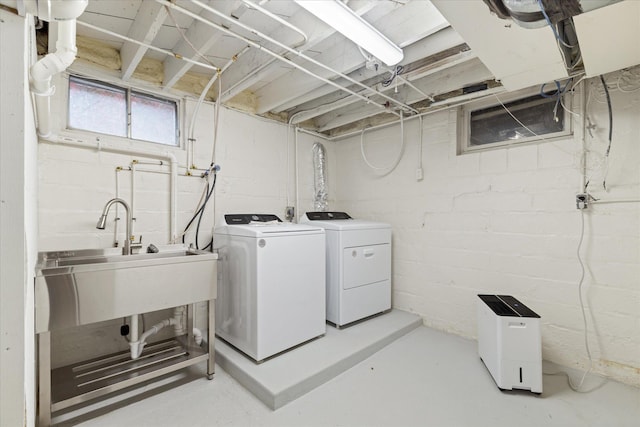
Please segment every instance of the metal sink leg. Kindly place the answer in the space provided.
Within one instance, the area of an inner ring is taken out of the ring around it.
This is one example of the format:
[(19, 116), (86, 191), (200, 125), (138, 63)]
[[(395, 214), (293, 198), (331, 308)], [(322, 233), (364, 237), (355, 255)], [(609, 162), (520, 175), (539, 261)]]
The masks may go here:
[(37, 425), (42, 427), (51, 425), (51, 364), (50, 360), (51, 352), (51, 339), (49, 331), (37, 334), (38, 352), (38, 387), (37, 418)]
[(209, 357), (207, 363), (207, 378), (212, 381), (215, 371), (215, 351), (214, 347), (215, 341), (215, 300), (209, 300), (208, 303), (208, 351)]

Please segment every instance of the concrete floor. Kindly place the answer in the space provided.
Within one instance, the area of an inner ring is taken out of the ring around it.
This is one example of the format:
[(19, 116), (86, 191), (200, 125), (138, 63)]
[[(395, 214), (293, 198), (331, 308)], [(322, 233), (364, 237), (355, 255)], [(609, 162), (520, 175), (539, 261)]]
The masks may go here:
[[(195, 367), (190, 371), (98, 403), (78, 411), (60, 415), (53, 419), (65, 425), (98, 426), (367, 426), (563, 426), (637, 427), (640, 419), (640, 389), (609, 381), (587, 394), (572, 392), (564, 376), (544, 376), (544, 393), (539, 397), (526, 392), (500, 392), (478, 356), (475, 342), (420, 326), (342, 374), (273, 412), (220, 368), (213, 381), (206, 381), (203, 368)], [(588, 387), (598, 386), (603, 380), (593, 376), (584, 383)], [(545, 362), (545, 372), (559, 369)], [(579, 380), (579, 373), (574, 373), (574, 381)]]

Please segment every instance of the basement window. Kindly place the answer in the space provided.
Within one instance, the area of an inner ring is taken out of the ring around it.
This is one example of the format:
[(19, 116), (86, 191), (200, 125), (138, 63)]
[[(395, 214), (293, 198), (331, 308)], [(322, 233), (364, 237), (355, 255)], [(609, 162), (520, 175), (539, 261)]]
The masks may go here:
[(568, 96), (564, 96), (561, 104), (554, 92), (532, 95), (508, 101), (503, 101), (504, 107), (494, 98), (484, 102), (472, 103), (462, 109), (463, 118), (459, 121), (463, 126), (458, 153), (470, 152), (516, 144), (566, 137), (571, 135), (570, 121), (562, 103), (566, 106), (569, 101)]
[(177, 101), (171, 99), (163, 98), (101, 82), (85, 79), (75, 76), (69, 76), (68, 110), (68, 128), (93, 132), (109, 135), (173, 146), (179, 146), (178, 129)]

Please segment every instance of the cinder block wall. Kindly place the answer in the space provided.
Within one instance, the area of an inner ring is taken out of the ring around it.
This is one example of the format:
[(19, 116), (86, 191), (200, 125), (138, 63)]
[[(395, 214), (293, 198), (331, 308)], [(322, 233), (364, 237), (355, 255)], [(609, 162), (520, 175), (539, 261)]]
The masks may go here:
[[(114, 212), (110, 213), (106, 230), (96, 230), (95, 225), (105, 203), (115, 195), (117, 173), (119, 184), (119, 196), (131, 201), (131, 173), (127, 170), (116, 173), (116, 166), (128, 168), (132, 160), (139, 160), (135, 177), (135, 236), (143, 235), (143, 244), (169, 244), (169, 167), (145, 163), (157, 161), (140, 157), (41, 143), (39, 147), (38, 171), (39, 175), (39, 251), (112, 247), (114, 239)], [(287, 126), (227, 109), (221, 109), (215, 162), (221, 165), (213, 201), (209, 205), (201, 225), (199, 244), (205, 246), (211, 237), (214, 216), (220, 222), (225, 213), (275, 213), (284, 220), (285, 206), (295, 204), (294, 159), (294, 134), (290, 129), (287, 148)], [(119, 333), (120, 320), (52, 333), (52, 363), (54, 368), (129, 348)], [(185, 176), (181, 166), (177, 187), (178, 233), (182, 232), (195, 210), (205, 182), (201, 178)], [(208, 167), (212, 158), (214, 108), (206, 102), (200, 109), (195, 129), (195, 162), (198, 167)], [(312, 144), (318, 139), (304, 134), (298, 134), (298, 152), (300, 175), (300, 211), (311, 210), (313, 194)], [(133, 143), (134, 148), (164, 152), (169, 148), (157, 144)], [(171, 314), (165, 311), (147, 315), (146, 324), (150, 325)], [(172, 149), (180, 165), (186, 165), (186, 150)], [(124, 237), (124, 211), (121, 207), (118, 238), (121, 244)], [(188, 101), (186, 107), (185, 130), (195, 103)], [(194, 242), (195, 223), (186, 237), (186, 243)], [(333, 144), (325, 142), (326, 151), (331, 152)], [(159, 333), (157, 339), (169, 334), (169, 330)], [(59, 124), (66, 120), (59, 116)]]
[[(383, 177), (367, 168), (361, 158), (359, 136), (334, 143), (323, 141), (328, 153), (330, 209), (347, 210), (352, 216), (390, 222), (394, 233), (393, 271), (394, 307), (421, 314), (426, 325), (474, 338), (476, 293), (511, 293), (529, 305), (543, 317), (543, 357), (568, 366), (584, 368), (587, 362), (583, 344), (581, 315), (577, 292), (580, 270), (576, 255), (580, 232), (580, 212), (575, 209), (575, 194), (580, 191), (581, 120), (574, 121), (574, 137), (565, 140), (512, 147), (456, 156), (456, 112), (442, 112), (424, 118), (422, 161), (425, 179), (416, 182), (415, 171), (419, 164), (418, 120), (406, 122), (404, 154), (397, 169)], [(595, 205), (585, 212), (585, 234), (582, 252), (587, 268), (584, 287), (589, 319), (589, 337), (598, 372), (632, 384), (639, 385), (640, 335), (640, 208), (637, 203)], [(104, 203), (115, 194), (115, 166), (128, 165), (133, 157), (40, 144), (39, 157), (39, 250), (111, 246), (113, 239), (113, 223), (104, 231), (95, 230), (95, 223)], [(285, 206), (295, 201), (292, 132), (289, 138), (289, 169), (287, 165), (287, 135), (285, 126), (222, 109), (216, 161), (222, 165), (215, 201), (215, 217), (219, 220), (224, 213), (269, 212), (283, 215)], [(609, 161), (608, 193), (601, 188), (605, 168), (600, 164), (607, 144), (608, 121), (606, 107), (597, 91), (589, 101), (589, 118), (595, 127), (585, 141), (590, 154), (587, 170), (593, 195), (602, 199), (640, 199), (640, 123), (640, 93), (623, 93), (613, 89), (614, 140)], [(136, 234), (143, 234), (143, 243), (165, 243), (168, 236), (168, 178), (163, 174), (141, 173), (136, 181)], [(110, 324), (54, 335), (54, 367), (106, 353), (123, 344), (114, 324)], [(395, 127), (365, 133), (365, 150), (372, 164), (386, 166), (396, 157), (399, 146), (399, 128)], [(298, 144), (300, 167), (300, 213), (312, 208), (313, 180), (311, 145), (318, 139), (300, 133)], [(205, 104), (196, 127), (196, 164), (207, 166), (211, 159), (213, 107)], [(195, 178), (178, 178), (178, 228), (189, 220), (202, 189), (202, 181)], [(210, 212), (202, 223), (204, 243), (208, 239), (214, 214)], [(128, 172), (120, 174), (122, 197), (130, 197)], [(178, 150), (178, 160), (185, 165), (185, 152)], [(615, 82), (619, 74), (613, 73), (606, 80)], [(590, 82), (587, 87), (597, 90), (597, 83)]]
[[(476, 293), (512, 294), (543, 316), (543, 358), (583, 370), (587, 365), (578, 292), (581, 270), (576, 254), (580, 238), (581, 214), (575, 207), (575, 194), (581, 192), (582, 125), (580, 117), (574, 117), (574, 137), (563, 140), (504, 148), (456, 156), (457, 116), (455, 110), (424, 117), (422, 161), (425, 179), (418, 182), (415, 175), (419, 162), (419, 120), (406, 122), (404, 155), (397, 169), (384, 177), (367, 167), (361, 158), (360, 136), (336, 142), (338, 194), (337, 207), (357, 217), (388, 222), (393, 226), (393, 306), (422, 315), (425, 325), (472, 338), (476, 336)], [(581, 252), (586, 268), (583, 290), (587, 307), (589, 338), (597, 372), (631, 384), (640, 385), (640, 203), (595, 204), (584, 212), (584, 239)], [(586, 86), (591, 93), (588, 105), (588, 117), (595, 127), (586, 136), (588, 154), (587, 171), (590, 192), (600, 200), (640, 199), (640, 92), (624, 93), (614, 87), (620, 72), (605, 76), (612, 87), (614, 130), (607, 179), (608, 192), (603, 190), (602, 182), (606, 169), (603, 155), (607, 147), (608, 117), (599, 79), (592, 79)], [(400, 146), (400, 126), (365, 133), (365, 153), (374, 166), (390, 165)], [(577, 95), (573, 109), (580, 111), (581, 100)]]

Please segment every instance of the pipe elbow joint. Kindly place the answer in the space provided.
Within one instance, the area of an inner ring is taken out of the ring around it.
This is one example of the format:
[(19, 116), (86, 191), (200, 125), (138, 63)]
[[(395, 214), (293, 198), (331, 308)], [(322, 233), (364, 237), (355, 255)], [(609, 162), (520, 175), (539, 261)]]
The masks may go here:
[(61, 68), (56, 71), (61, 72), (65, 70), (75, 61), (77, 54), (77, 48), (73, 47), (68, 47), (58, 51), (54, 54), (60, 60)]
[(77, 51), (76, 49), (65, 49), (63, 50), (48, 54), (32, 66), (30, 72), (33, 82), (34, 91), (37, 93), (42, 92), (43, 87), (48, 87), (51, 79), (53, 76), (67, 69), (72, 64), (75, 59)]

